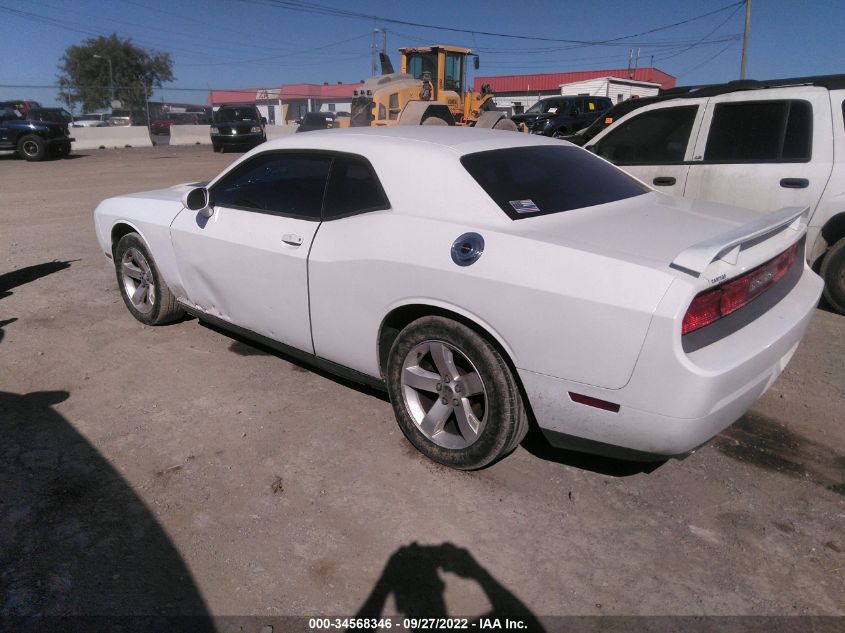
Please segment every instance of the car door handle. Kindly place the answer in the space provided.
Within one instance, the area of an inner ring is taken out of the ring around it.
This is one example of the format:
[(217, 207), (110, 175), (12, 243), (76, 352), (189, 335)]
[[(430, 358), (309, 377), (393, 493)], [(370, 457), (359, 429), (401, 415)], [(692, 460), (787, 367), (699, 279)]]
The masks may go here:
[(676, 177), (655, 177), (653, 180), (653, 184), (656, 186), (672, 186), (676, 184)]
[(285, 243), (292, 246), (297, 247), (301, 245), (303, 240), (301, 236), (289, 233), (282, 236), (282, 241)]
[(780, 186), (786, 188), (807, 188), (809, 184), (809, 180), (805, 178), (784, 178), (780, 180)]

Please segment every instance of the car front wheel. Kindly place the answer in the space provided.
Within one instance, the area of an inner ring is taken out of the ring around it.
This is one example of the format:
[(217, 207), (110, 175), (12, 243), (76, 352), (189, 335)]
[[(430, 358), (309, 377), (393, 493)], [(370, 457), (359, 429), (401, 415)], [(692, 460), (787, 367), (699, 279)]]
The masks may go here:
[(44, 139), (36, 135), (25, 135), (18, 141), (18, 151), (23, 158), (28, 161), (40, 161), (45, 159), (47, 155), (47, 144)]
[(114, 257), (117, 279), (122, 297), (127, 308), (138, 321), (150, 325), (158, 325), (170, 322), (181, 317), (183, 313), (171, 291), (164, 282), (146, 245), (137, 233), (129, 233), (120, 239), (115, 249)]
[(457, 322), (440, 317), (425, 317), (412, 323), (402, 330), (392, 346), (387, 367), (387, 386), (398, 424), (409, 441), (426, 456), (439, 463), (456, 469), (469, 470), (484, 467), (513, 450), (524, 437), (528, 427), (527, 417), (516, 382), (507, 364), (495, 347), (473, 330)]

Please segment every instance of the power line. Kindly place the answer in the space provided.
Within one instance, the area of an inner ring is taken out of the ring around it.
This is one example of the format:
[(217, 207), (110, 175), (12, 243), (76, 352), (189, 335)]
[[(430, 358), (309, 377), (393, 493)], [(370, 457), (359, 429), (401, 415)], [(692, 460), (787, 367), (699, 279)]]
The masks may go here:
[(240, 0), (244, 2), (274, 7), (285, 10), (347, 18), (360, 19), (385, 23), (474, 35), (533, 41), (558, 42), (586, 46), (607, 45), (687, 24), (727, 10), (743, 4), (744, 0), (730, 4), (720, 8), (691, 18), (638, 33), (604, 40), (580, 40), (519, 35), (508, 33), (493, 32), (474, 29), (463, 29), (454, 27), (421, 23), (335, 8), (315, 3), (295, 0)]

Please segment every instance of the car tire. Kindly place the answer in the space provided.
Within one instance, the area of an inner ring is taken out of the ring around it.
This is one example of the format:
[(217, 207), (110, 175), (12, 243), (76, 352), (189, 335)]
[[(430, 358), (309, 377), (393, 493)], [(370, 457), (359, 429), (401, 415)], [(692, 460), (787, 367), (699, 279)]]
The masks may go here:
[(497, 460), (516, 448), (528, 431), (528, 419), (518, 387), (510, 368), (498, 350), (480, 335), (463, 324), (441, 317), (424, 317), (411, 323), (400, 332), (391, 349), (387, 363), (386, 380), (390, 398), (398, 424), (406, 437), (419, 451), (434, 461), (454, 469), (469, 470), (481, 468)]
[(183, 316), (184, 312), (179, 306), (174, 296), (164, 281), (146, 245), (137, 233), (132, 232), (127, 234), (120, 239), (114, 251), (115, 270), (121, 295), (128, 310), (140, 322), (149, 325), (159, 325), (171, 322)]
[(824, 295), (831, 307), (839, 313), (845, 315), (845, 236), (830, 248), (824, 257), (820, 270), (820, 275), (825, 282)]
[(48, 152), (48, 147), (44, 139), (37, 135), (29, 134), (20, 138), (17, 145), (18, 153), (27, 161), (40, 161), (46, 159)]
[(213, 152), (219, 152), (221, 147), (220, 144), (216, 143), (212, 143)]

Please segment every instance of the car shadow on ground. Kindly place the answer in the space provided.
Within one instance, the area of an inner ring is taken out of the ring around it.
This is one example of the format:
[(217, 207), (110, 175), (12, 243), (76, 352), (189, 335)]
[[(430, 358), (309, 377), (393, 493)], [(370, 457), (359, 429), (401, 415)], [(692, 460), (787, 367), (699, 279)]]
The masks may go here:
[[(15, 626), (4, 630), (55, 630), (55, 624), (72, 624), (80, 616), (134, 616), (121, 630), (163, 630), (154, 621), (164, 617), (193, 616), (183, 623), (193, 630), (214, 631), (203, 599), (178, 551), (147, 507), (105, 457), (60, 414), (52, 408), (70, 397), (67, 391), (46, 391), (21, 394), (0, 391), (0, 492), (0, 630), (4, 621)], [(105, 622), (79, 623), (80, 630), (98, 630)], [(152, 619), (147, 626), (136, 617), (145, 615)]]
[(441, 574), (448, 573), (477, 583), (490, 605), (490, 611), (476, 618), (470, 618), (466, 628), (470, 629), (484, 627), (482, 621), (498, 618), (503, 623), (505, 618), (523, 623), (522, 629), (541, 633), (545, 630), (538, 619), (528, 607), (478, 563), (468, 550), (446, 543), (434, 546), (420, 545), (415, 542), (398, 549), (391, 555), (375, 585), (356, 614), (356, 618), (377, 620), (383, 617), (388, 599), (391, 595), (396, 609), (404, 618), (424, 620), (414, 631), (432, 627), (425, 626), (425, 620), (432, 618), (448, 618), (446, 595), (446, 585)]
[[(635, 461), (594, 455), (574, 450), (556, 448), (547, 441), (532, 418), (529, 432), (521, 445), (532, 455), (537, 458), (615, 477), (624, 477), (644, 473), (650, 473), (664, 464), (666, 460), (647, 462)], [(331, 373), (309, 363), (233, 333), (206, 322), (200, 321), (201, 325), (232, 339), (228, 350), (241, 356), (251, 356), (272, 355), (291, 363), (298, 371), (311, 372), (356, 391), (389, 402), (389, 398), (386, 392), (356, 382)]]
[(669, 460), (636, 461), (613, 457), (599, 455), (552, 446), (542, 433), (536, 423), (532, 420), (531, 427), (521, 445), (524, 449), (537, 458), (613, 477), (626, 477), (641, 474), (649, 474), (664, 465)]

